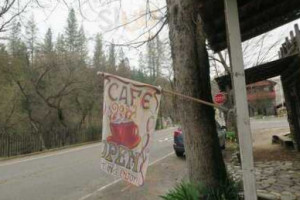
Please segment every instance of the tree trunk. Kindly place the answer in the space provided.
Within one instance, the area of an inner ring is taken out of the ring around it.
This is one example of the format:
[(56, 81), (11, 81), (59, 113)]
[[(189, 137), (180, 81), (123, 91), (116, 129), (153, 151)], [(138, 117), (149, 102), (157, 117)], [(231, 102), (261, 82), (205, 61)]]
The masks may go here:
[[(200, 9), (200, 5), (199, 0), (167, 0), (169, 34), (171, 45), (174, 73), (174, 77), (176, 81), (176, 90), (181, 93), (187, 95), (212, 102), (209, 69), (209, 64), (208, 55), (205, 43), (205, 37), (202, 30), (201, 20), (198, 14)], [(205, 186), (215, 188), (227, 180), (226, 168), (223, 160), (217, 134), (213, 108), (182, 99), (178, 99), (178, 112), (185, 136), (185, 146), (188, 170), (190, 181), (196, 183), (200, 182), (205, 184)]]

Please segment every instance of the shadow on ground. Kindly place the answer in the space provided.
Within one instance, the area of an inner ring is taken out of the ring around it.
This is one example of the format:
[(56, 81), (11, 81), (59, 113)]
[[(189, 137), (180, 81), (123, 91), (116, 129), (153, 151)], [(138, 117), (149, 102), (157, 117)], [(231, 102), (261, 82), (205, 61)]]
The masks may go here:
[(187, 174), (187, 170), (185, 160), (184, 158), (179, 158), (174, 155), (172, 155), (149, 167), (147, 172), (145, 184), (143, 187), (136, 187), (121, 181), (114, 185), (94, 195), (89, 199), (106, 200), (112, 200), (110, 199), (119, 200), (151, 200), (162, 199), (158, 196), (166, 194), (169, 189), (174, 187), (177, 183), (186, 178)]

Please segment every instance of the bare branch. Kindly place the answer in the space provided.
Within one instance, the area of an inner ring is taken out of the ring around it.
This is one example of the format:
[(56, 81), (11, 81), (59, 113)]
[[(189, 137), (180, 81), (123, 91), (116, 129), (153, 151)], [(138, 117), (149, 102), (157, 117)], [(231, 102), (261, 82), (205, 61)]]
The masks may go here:
[(10, 0), (5, 0), (5, 2), (3, 6), (1, 7), (0, 16), (1, 17), (6, 13), (9, 11), (16, 1), (17, 0), (14, 0), (10, 2), (8, 1)]
[(167, 23), (167, 19), (165, 19), (163, 23), (156, 33), (152, 36), (147, 39), (147, 40), (140, 41), (134, 42), (138, 39), (144, 35), (151, 30), (155, 28), (158, 24), (158, 23), (154, 25), (151, 29), (146, 32), (144, 32), (141, 34), (136, 38), (125, 44), (114, 44), (117, 46), (130, 46), (135, 48), (139, 48), (140, 47), (148, 42), (149, 42), (155, 39), (160, 33), (163, 29), (164, 27)]
[(218, 52), (218, 55), (220, 59), (222, 65), (229, 75), (230, 73), (231, 75), (231, 70), (229, 66), (227, 64), (221, 52)]
[(104, 32), (104, 34), (126, 26), (130, 24), (135, 22), (143, 17), (153, 13), (159, 12), (163, 9), (167, 7), (165, 6), (161, 8), (159, 8), (159, 9), (147, 12), (146, 12), (142, 14), (138, 17), (133, 19), (128, 22), (115, 27), (111, 29)]
[[(0, 25), (0, 32), (4, 32), (5, 30), (4, 28), (10, 23), (18, 16), (26, 10), (29, 5), (30, 5), (31, 1), (29, 1), (24, 5), (25, 6), (20, 9), (22, 10), (17, 9), (19, 10), (11, 16)], [(13, 4), (16, 3), (16, 0), (13, 0), (7, 7), (1, 10), (0, 14), (0, 18), (3, 18), (4, 20), (4, 16), (3, 15), (7, 13), (10, 9), (12, 9)], [(6, 2), (9, 2), (9, 0), (6, 0)]]

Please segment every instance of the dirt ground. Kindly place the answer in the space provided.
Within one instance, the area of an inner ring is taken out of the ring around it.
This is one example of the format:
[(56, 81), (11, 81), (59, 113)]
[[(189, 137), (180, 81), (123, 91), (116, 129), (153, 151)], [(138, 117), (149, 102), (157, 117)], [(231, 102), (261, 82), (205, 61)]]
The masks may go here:
[[(277, 134), (288, 133), (290, 129), (286, 128), (274, 128), (270, 129), (263, 129), (255, 130), (252, 132), (253, 140), (253, 148), (254, 160), (255, 162), (264, 161), (300, 161), (300, 154), (297, 152), (293, 150), (286, 149), (280, 145), (278, 144), (272, 144), (272, 136)], [(230, 147), (226, 150), (225, 160), (231, 159), (230, 158), (229, 154), (230, 155), (234, 152), (235, 144), (230, 143), (232, 144), (226, 145)]]
[(300, 154), (293, 150), (289, 150), (285, 148), (278, 144), (272, 144), (272, 136), (278, 134), (290, 133), (288, 128), (274, 128), (272, 129), (261, 129), (254, 132), (253, 133), (254, 144), (253, 142), (254, 160), (257, 161), (271, 161), (275, 160), (280, 161), (288, 161), (299, 160), (300, 158)]
[(300, 159), (300, 154), (292, 150), (289, 150), (285, 149), (279, 145), (276, 144), (265, 148), (254, 148), (254, 160), (255, 162), (262, 161), (299, 161)]

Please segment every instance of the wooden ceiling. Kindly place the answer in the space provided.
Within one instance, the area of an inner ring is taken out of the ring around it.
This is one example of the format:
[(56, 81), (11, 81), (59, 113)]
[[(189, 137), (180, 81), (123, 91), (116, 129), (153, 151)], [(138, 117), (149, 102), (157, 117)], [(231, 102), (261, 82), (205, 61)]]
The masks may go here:
[[(299, 18), (300, 16), (300, 0), (238, 0), (239, 12), (239, 18), (240, 22), (242, 42), (252, 38), (269, 31), (285, 24)], [(200, 14), (202, 19), (204, 23), (204, 30), (208, 38), (209, 43), (210, 47), (213, 51), (218, 52), (227, 48), (226, 28), (225, 24), (224, 5), (224, 0), (202, 0), (200, 4)]]

